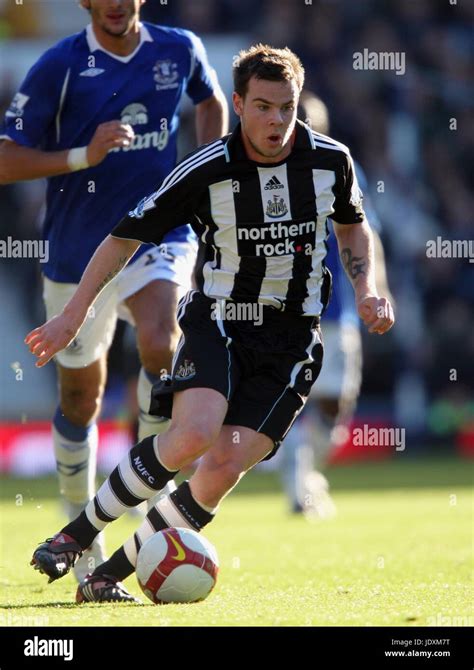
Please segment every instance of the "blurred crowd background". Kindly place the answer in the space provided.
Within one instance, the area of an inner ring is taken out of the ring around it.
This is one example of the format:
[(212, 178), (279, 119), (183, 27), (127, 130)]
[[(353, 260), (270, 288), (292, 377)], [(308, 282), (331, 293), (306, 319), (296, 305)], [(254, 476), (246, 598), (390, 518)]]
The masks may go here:
[[(301, 58), (306, 69), (306, 87), (321, 97), (329, 107), (332, 136), (348, 145), (368, 176), (370, 196), (381, 220), (390, 286), (396, 302), (398, 323), (388, 337), (364, 337), (364, 378), (358, 413), (363, 416), (386, 416), (412, 434), (419, 449), (450, 449), (474, 423), (474, 265), (466, 258), (429, 258), (426, 252), (428, 240), (472, 240), (474, 206), (470, 162), (474, 139), (472, 108), (472, 31), (474, 4), (442, 0), (285, 0), (184, 0), (148, 0), (141, 13), (145, 20), (192, 29), (202, 37), (230, 101), (232, 55), (256, 41), (292, 48)], [(30, 260), (2, 259), (0, 266), (2, 361), (0, 381), (1, 419), (20, 422), (22, 416), (49, 419), (56, 404), (54, 369), (36, 371), (21, 341), (27, 331), (43, 321), (39, 263)], [(16, 5), (13, 0), (0, 0), (0, 111), (3, 115), (27, 69), (49, 45), (84, 27), (88, 15), (72, 0), (44, 0)], [(40, 182), (0, 186), (0, 238), (31, 239), (40, 235), (44, 185)], [(111, 368), (105, 415), (133, 416), (133, 380), (138, 366), (131, 333), (121, 326), (111, 356)], [(406, 73), (399, 75), (393, 70), (355, 70), (352, 55), (365, 49), (375, 52), (404, 52)], [(182, 154), (192, 148), (191, 109), (185, 108), (181, 146)], [(18, 384), (14, 378), (18, 366), (28, 371), (28, 384)]]

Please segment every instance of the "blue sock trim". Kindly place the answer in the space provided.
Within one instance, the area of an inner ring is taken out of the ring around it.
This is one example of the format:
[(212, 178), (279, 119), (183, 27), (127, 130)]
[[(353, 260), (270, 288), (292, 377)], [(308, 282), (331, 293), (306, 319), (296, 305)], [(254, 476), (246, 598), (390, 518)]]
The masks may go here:
[(83, 442), (87, 439), (95, 424), (85, 427), (78, 426), (70, 422), (62, 413), (60, 407), (58, 407), (53, 418), (53, 424), (58, 432), (64, 437), (70, 441)]

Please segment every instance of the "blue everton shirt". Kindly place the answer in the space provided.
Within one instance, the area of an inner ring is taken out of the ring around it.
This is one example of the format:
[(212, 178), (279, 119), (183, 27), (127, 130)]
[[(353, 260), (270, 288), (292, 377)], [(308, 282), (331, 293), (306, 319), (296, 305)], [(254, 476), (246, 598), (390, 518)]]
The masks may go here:
[[(332, 294), (327, 308), (322, 317), (324, 321), (330, 320), (334, 321), (360, 323), (355, 304), (353, 289), (339, 258), (337, 241), (331, 225), (329, 229), (330, 233), (327, 241), (328, 251), (325, 262), (332, 275)], [(364, 209), (368, 223), (376, 232), (380, 232), (381, 224), (367, 192), (367, 179), (361, 167), (354, 160), (355, 173), (360, 187), (364, 194)]]
[[(155, 190), (175, 165), (180, 105), (185, 91), (196, 105), (214, 93), (214, 71), (210, 68), (202, 41), (190, 31), (142, 23), (140, 27), (140, 43), (134, 52), (125, 58), (104, 50), (98, 42), (90, 24), (84, 31), (66, 38), (47, 51), (31, 69), (6, 114), (0, 138), (8, 138), (23, 146), (56, 151), (89, 145), (98, 124), (117, 119), (134, 127), (135, 138), (129, 147), (113, 149), (98, 166), (48, 179), (46, 211), (43, 235), (49, 242), (49, 261), (44, 267), (45, 275), (53, 281), (77, 283), (96, 248), (128, 211), (143, 197)], [(189, 226), (183, 226), (166, 235), (165, 242), (184, 241), (195, 237)]]

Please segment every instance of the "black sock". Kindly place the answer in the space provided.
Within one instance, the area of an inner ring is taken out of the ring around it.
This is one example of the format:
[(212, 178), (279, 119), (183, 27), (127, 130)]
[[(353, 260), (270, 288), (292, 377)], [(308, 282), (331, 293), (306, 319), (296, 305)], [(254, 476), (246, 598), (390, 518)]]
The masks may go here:
[(115, 577), (121, 582), (135, 571), (135, 567), (131, 564), (126, 555), (123, 546), (122, 546), (106, 561), (96, 568), (93, 573), (95, 575), (111, 575)]
[[(199, 531), (214, 519), (214, 515), (203, 509), (194, 499), (190, 489), (189, 482), (185, 481), (174, 491), (168, 496), (174, 508), (183, 518), (178, 525)], [(127, 557), (123, 545), (112, 555), (110, 559), (96, 568), (93, 574), (109, 574), (123, 580), (135, 571), (135, 567)], [(148, 532), (150, 524), (156, 532), (168, 528), (172, 523), (166, 516), (166, 510), (162, 509), (160, 501), (148, 512), (145, 525)], [(140, 527), (133, 536), (136, 554), (138, 553), (143, 542), (141, 536)]]
[(76, 540), (83, 550), (87, 549), (91, 544), (100, 531), (92, 525), (86, 515), (85, 511), (82, 511), (79, 516), (64, 527), (61, 532), (70, 536), (75, 540)]
[(93, 500), (87, 505), (88, 517), (84, 511), (74, 520), (65, 526), (62, 531), (74, 538), (83, 549), (89, 547), (95, 537), (109, 523), (120, 517), (127, 510), (156, 495), (177, 473), (170, 471), (164, 467), (158, 459), (154, 447), (154, 435), (146, 438), (132, 448), (110, 475), (106, 481), (100, 488)]
[(205, 526), (213, 520), (215, 515), (205, 510), (197, 503), (192, 494), (189, 481), (185, 481), (178, 486), (176, 490), (171, 493), (169, 497), (178, 511), (184, 518), (192, 528), (198, 532)]
[[(169, 496), (170, 501), (183, 519), (181, 526), (190, 528), (198, 532), (214, 518), (214, 515), (203, 509), (195, 500), (192, 495), (188, 480), (185, 481), (174, 491)], [(161, 508), (159, 501), (147, 514), (148, 521), (157, 532), (166, 528), (177, 524), (172, 522), (166, 516), (166, 511)]]

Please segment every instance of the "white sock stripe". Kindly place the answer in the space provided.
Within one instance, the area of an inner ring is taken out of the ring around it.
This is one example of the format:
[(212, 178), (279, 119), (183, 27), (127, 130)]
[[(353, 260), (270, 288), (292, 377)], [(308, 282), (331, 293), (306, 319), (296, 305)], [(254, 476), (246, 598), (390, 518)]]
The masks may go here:
[[(111, 517), (112, 520), (115, 520), (117, 517), (107, 513), (107, 512), (103, 507), (101, 502), (97, 496), (96, 495), (95, 502), (100, 509), (103, 514), (108, 516)], [(107, 523), (109, 522), (108, 520)]]
[(157, 502), (155, 508), (162, 517), (163, 517), (170, 527), (185, 527), (194, 530), (195, 529), (176, 508), (168, 495)]
[(103, 530), (108, 524), (108, 522), (103, 521), (96, 516), (94, 501), (90, 501), (85, 508), (85, 512), (88, 519), (91, 524), (98, 530)]
[(131, 452), (129, 452), (126, 459), (123, 459), (118, 466), (122, 481), (130, 493), (136, 497), (143, 499), (148, 499), (157, 492), (154, 489), (143, 482), (134, 469), (131, 463)]
[(134, 535), (126, 541), (123, 545), (123, 549), (127, 558), (132, 565), (136, 567), (138, 553), (136, 548)]
[(110, 485), (109, 480), (106, 480), (99, 491), (96, 496), (97, 501), (102, 510), (109, 516), (117, 518), (121, 516), (126, 511), (132, 507), (125, 504), (119, 500)]
[[(135, 533), (137, 535), (142, 546), (146, 540), (157, 532), (147, 517), (145, 519), (141, 525)], [(136, 539), (133, 538), (134, 544)]]

